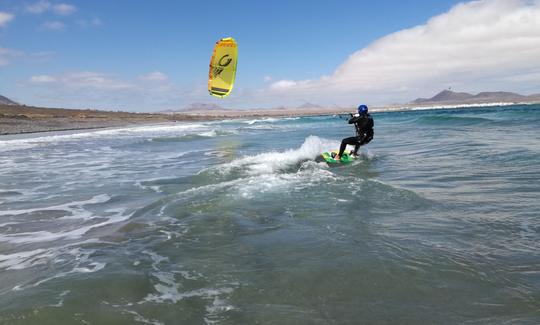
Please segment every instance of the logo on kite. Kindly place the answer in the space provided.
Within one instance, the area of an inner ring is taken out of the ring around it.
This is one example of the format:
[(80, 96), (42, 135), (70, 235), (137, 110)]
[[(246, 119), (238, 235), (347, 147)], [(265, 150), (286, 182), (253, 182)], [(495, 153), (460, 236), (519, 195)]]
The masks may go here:
[(211, 95), (222, 98), (230, 94), (234, 84), (237, 65), (237, 58), (238, 54), (236, 41), (232, 38), (225, 38), (216, 42), (211, 59), (210, 64), (208, 84), (208, 89)]
[(230, 56), (228, 55), (230, 54), (225, 54), (218, 62), (218, 64), (219, 68), (214, 68), (213, 70), (213, 74), (214, 78), (218, 76), (223, 72), (223, 67), (227, 67), (232, 61), (232, 60), (233, 59), (229, 58), (223, 64), (223, 59), (224, 59)]
[[(232, 59), (227, 57), (229, 57), (229, 54), (225, 54), (227, 55), (222, 56), (219, 61), (219, 63), (218, 61), (219, 66), (224, 67), (228, 66), (231, 63)], [(226, 58), (228, 58), (226, 62), (225, 63), (221, 62)]]
[(220, 75), (223, 70), (224, 69), (218, 68), (214, 68), (213, 71), (213, 76), (214, 78)]

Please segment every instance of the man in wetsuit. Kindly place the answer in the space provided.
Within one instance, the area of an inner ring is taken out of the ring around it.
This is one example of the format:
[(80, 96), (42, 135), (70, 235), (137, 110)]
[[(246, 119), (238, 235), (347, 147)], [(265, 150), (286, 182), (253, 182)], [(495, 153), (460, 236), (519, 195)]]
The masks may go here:
[(351, 118), (347, 120), (349, 124), (354, 124), (356, 131), (356, 136), (343, 139), (341, 143), (339, 154), (334, 157), (335, 160), (340, 160), (347, 145), (354, 145), (355, 147), (354, 151), (351, 152), (352, 155), (357, 156), (359, 147), (368, 143), (373, 139), (374, 131), (373, 132), (374, 122), (370, 114), (368, 114), (368, 107), (365, 105), (360, 105), (358, 108), (358, 114), (352, 115), (351, 113)]

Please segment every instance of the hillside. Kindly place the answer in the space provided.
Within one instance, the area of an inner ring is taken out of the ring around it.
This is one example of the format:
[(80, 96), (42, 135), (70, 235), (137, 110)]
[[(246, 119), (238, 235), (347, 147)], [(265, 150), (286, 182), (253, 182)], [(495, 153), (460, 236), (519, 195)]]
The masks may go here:
[(494, 103), (533, 103), (540, 102), (540, 94), (536, 94), (527, 96), (516, 93), (500, 91), (494, 92), (481, 92), (475, 95), (464, 92), (455, 92), (448, 90), (444, 90), (430, 98), (418, 98), (407, 104), (414, 105), (450, 105), (471, 104)]
[(0, 105), (19, 105), (19, 104), (13, 101), (8, 98), (1, 95), (0, 96)]
[(418, 98), (410, 103), (415, 103), (419, 104), (429, 102), (438, 102), (457, 101), (461, 101), (469, 99), (474, 97), (474, 95), (468, 93), (462, 92), (453, 92), (449, 90), (444, 90), (430, 98)]

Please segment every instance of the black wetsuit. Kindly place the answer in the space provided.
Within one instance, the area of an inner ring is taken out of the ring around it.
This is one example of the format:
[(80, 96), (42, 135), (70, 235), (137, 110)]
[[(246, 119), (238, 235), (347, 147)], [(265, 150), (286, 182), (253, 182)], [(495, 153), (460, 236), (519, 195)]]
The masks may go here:
[(354, 154), (357, 154), (359, 147), (368, 143), (373, 139), (374, 132), (373, 128), (374, 126), (374, 122), (370, 114), (367, 113), (352, 117), (348, 121), (349, 124), (354, 124), (356, 129), (356, 136), (343, 139), (340, 147), (339, 156), (341, 157), (347, 145), (355, 145)]

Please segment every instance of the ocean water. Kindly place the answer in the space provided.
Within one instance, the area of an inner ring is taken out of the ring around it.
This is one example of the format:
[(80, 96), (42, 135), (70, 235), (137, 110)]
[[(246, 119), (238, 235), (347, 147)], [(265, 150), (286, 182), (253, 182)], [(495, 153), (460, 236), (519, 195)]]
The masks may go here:
[(337, 116), (182, 123), (77, 132), (64, 132), (0, 137), (0, 324), (474, 324), (539, 324), (540, 312), (540, 106), (524, 106), (375, 113), (375, 138), (352, 165), (332, 167), (316, 159), (322, 151), (338, 148), (340, 139), (353, 135), (354, 129)]

